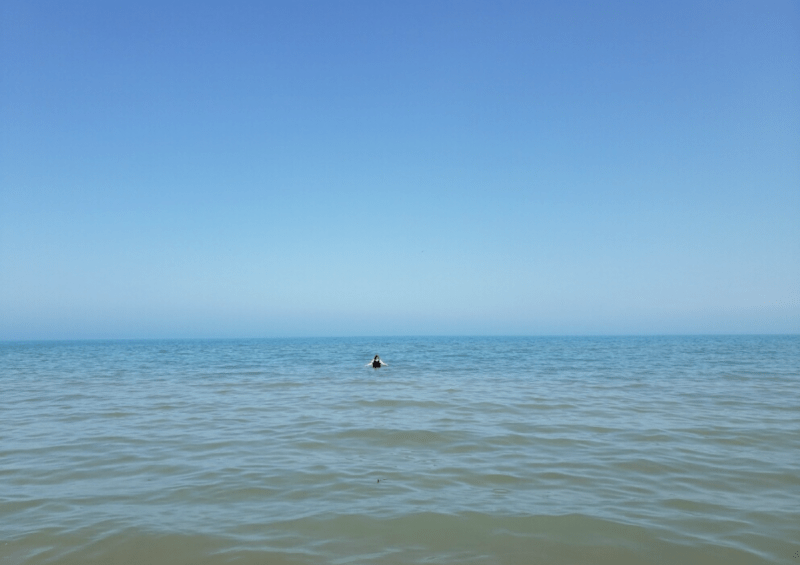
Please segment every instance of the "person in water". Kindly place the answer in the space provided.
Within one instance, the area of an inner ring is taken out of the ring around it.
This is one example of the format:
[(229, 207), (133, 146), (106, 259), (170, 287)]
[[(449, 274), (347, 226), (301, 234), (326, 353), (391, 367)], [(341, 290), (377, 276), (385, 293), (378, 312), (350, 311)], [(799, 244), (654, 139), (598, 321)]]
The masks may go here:
[(372, 361), (365, 366), (370, 366), (370, 365), (374, 368), (379, 368), (387, 365), (386, 363), (382, 361), (378, 355), (375, 355)]

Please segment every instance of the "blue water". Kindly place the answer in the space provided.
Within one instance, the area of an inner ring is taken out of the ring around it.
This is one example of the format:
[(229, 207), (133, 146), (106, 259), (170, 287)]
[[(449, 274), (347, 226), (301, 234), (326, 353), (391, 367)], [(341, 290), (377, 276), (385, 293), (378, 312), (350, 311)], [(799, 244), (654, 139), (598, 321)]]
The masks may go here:
[[(0, 343), (0, 559), (5, 563), (709, 563), (791, 563), (800, 547), (800, 342), (798, 336), (739, 337), (286, 339), (282, 340), (58, 342)], [(376, 370), (364, 366), (377, 353), (390, 365)]]

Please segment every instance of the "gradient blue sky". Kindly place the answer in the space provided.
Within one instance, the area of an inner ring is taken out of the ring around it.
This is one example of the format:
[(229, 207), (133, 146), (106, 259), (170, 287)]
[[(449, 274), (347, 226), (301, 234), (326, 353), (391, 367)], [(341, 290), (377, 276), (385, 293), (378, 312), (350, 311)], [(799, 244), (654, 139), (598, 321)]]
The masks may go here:
[(650, 2), (293, 1), (143, 2), (3, 0), (0, 122), (0, 339), (40, 339), (468, 334), (800, 333), (800, 4), (794, 0)]

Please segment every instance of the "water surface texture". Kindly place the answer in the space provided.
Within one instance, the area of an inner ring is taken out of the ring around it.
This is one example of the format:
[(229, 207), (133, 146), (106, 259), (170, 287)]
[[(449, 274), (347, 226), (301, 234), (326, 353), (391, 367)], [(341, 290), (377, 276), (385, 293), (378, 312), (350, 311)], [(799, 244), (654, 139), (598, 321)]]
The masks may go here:
[[(800, 546), (800, 337), (496, 338), (422, 338), (0, 343), (0, 563), (294, 564), (397, 563), (606, 564), (724, 564), (797, 563)], [(364, 366), (377, 353), (390, 365), (376, 370)]]

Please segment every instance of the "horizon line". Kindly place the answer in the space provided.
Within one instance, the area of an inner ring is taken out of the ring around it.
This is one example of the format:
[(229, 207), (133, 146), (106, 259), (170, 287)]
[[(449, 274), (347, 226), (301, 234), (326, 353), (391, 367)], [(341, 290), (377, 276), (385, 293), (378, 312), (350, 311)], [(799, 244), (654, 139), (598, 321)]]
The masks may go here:
[(312, 340), (335, 339), (394, 339), (427, 338), (537, 338), (545, 339), (560, 338), (635, 338), (696, 337), (800, 337), (800, 333), (654, 333), (650, 334), (642, 333), (577, 333), (573, 334), (404, 334), (366, 335), (353, 335), (345, 336), (327, 335), (305, 336), (300, 335), (278, 336), (244, 337), (101, 337), (79, 338), (36, 338), (0, 339), (0, 344), (11, 343), (55, 343), (78, 342), (126, 342), (165, 341), (257, 341), (280, 340)]

